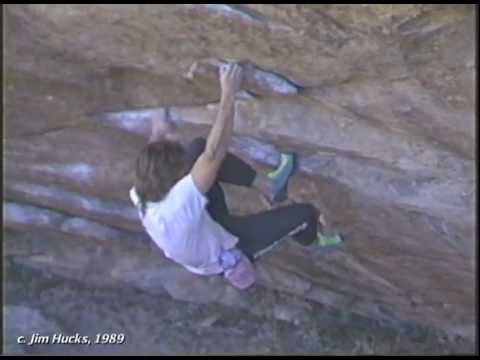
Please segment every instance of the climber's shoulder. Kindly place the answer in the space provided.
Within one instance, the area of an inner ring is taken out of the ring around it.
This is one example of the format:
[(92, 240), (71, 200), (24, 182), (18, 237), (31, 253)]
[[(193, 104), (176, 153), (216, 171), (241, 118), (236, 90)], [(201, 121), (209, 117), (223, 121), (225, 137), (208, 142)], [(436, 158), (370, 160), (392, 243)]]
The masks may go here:
[(198, 219), (203, 215), (208, 199), (197, 187), (193, 179), (191, 174), (187, 174), (176, 183), (162, 201), (156, 204), (156, 213), (162, 215), (162, 217), (170, 222), (183, 222), (190, 223)]

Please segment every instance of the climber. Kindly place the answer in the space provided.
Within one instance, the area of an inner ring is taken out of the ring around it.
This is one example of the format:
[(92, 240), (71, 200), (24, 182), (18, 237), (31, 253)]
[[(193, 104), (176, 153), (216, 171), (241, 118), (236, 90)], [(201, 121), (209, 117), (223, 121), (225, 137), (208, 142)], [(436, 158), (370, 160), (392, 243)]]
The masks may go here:
[(173, 124), (167, 119), (152, 121), (152, 137), (137, 158), (134, 185), (130, 191), (131, 200), (138, 208), (143, 225), (152, 239), (163, 251), (165, 255), (195, 274), (207, 275), (222, 274), (236, 287), (244, 289), (253, 284), (255, 279), (253, 260), (289, 234), (301, 245), (325, 246), (338, 244), (342, 240), (337, 236), (326, 236), (318, 232), (318, 212), (312, 204), (298, 203), (271, 209), (247, 216), (234, 216), (228, 211), (221, 183), (233, 184), (259, 189), (274, 205), (284, 200), (287, 194), (288, 181), (296, 167), (296, 156), (292, 153), (280, 153), (280, 163), (277, 169), (268, 175), (257, 173), (250, 165), (228, 151), (232, 135), (235, 112), (234, 101), (236, 92), (241, 88), (242, 68), (240, 64), (230, 63), (220, 67), (221, 99), (216, 121), (213, 125), (207, 139), (197, 138), (186, 149), (175, 140)]

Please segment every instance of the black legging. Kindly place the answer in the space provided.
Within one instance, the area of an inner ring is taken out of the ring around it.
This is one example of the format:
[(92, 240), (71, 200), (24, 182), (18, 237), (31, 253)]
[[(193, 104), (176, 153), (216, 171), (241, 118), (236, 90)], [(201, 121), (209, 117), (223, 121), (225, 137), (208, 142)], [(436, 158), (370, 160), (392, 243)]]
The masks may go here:
[[(317, 235), (317, 223), (318, 213), (313, 205), (306, 203), (300, 203), (276, 208), (245, 216), (237, 216), (231, 215), (226, 204), (224, 192), (219, 182), (251, 187), (256, 176), (256, 172), (250, 165), (231, 153), (227, 154), (218, 172), (216, 180), (207, 194), (208, 201), (207, 210), (212, 218), (231, 233), (239, 238), (238, 247), (252, 260), (257, 257), (287, 235), (291, 235), (298, 242), (303, 245), (309, 245), (314, 241)], [(205, 148), (206, 142), (205, 138), (196, 138), (188, 147), (186, 152), (189, 163), (192, 167), (195, 161)]]

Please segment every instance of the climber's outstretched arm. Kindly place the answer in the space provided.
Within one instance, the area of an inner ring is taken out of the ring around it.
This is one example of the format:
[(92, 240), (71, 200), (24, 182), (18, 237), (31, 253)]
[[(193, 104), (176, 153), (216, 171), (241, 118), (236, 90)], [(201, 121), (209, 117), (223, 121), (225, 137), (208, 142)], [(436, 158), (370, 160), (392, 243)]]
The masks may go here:
[(204, 152), (199, 157), (193, 167), (191, 173), (195, 184), (200, 191), (204, 193), (208, 192), (216, 178), (218, 170), (226, 154), (231, 141), (231, 137), (233, 132), (235, 109), (234, 104), (235, 94), (240, 88), (242, 76), (242, 70), (240, 65), (236, 64), (228, 64), (220, 67), (220, 80), (222, 91), (221, 100), (216, 120), (209, 134)]

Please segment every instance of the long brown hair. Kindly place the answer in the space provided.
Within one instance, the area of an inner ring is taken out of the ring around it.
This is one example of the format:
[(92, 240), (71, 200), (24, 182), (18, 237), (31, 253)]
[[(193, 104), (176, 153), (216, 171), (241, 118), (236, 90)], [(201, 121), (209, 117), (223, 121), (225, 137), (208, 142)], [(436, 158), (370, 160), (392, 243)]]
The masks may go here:
[(187, 164), (185, 160), (185, 153), (183, 147), (178, 143), (165, 139), (156, 142), (150, 143), (143, 148), (136, 161), (136, 166), (134, 186), (140, 201), (142, 214), (145, 214), (146, 206), (146, 202), (153, 202), (160, 201), (179, 179), (185, 175), (187, 171)]

